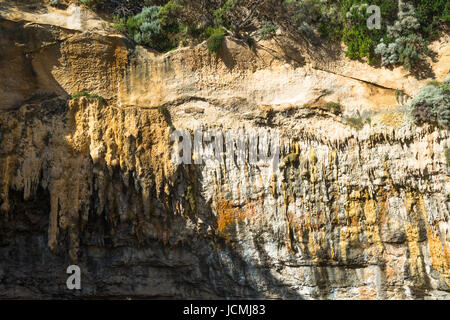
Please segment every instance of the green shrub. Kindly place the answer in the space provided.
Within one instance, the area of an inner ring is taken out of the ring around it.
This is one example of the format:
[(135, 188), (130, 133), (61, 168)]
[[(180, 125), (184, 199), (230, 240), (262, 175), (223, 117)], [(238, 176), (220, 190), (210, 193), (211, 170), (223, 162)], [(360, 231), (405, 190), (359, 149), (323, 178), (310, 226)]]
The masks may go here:
[(328, 102), (326, 106), (328, 110), (330, 110), (332, 113), (337, 114), (341, 113), (342, 109), (340, 104), (335, 102)]
[(215, 10), (213, 14), (214, 16), (214, 25), (217, 26), (224, 26), (231, 27), (229, 24), (227, 17), (233, 7), (237, 4), (238, 0), (227, 0), (219, 9)]
[(435, 107), (433, 110), (436, 114), (438, 125), (443, 128), (450, 128), (450, 93), (448, 90), (446, 95), (447, 97), (446, 102)]
[(259, 34), (261, 39), (269, 38), (273, 36), (278, 28), (276, 25), (271, 22), (267, 20), (262, 21), (262, 25), (259, 31)]
[(180, 23), (179, 28), (179, 32), (176, 36), (176, 39), (184, 46), (186, 46), (192, 44), (196, 44), (200, 43), (207, 38), (205, 34), (205, 28), (198, 28), (197, 25), (193, 24), (189, 24), (182, 22), (184, 23)]
[(321, 9), (323, 5), (320, 1), (314, 0), (285, 0), (283, 4), (285, 8), (289, 13), (293, 17), (291, 17), (293, 22), (299, 25), (305, 22), (309, 24), (319, 21), (321, 14)]
[(315, 0), (284, 0), (282, 3), (282, 9), (283, 13), (281, 17), (275, 15), (274, 21), (276, 24), (281, 25), (293, 34), (297, 33), (303, 36), (312, 42), (317, 42), (317, 37), (314, 30), (317, 29), (322, 37), (330, 37), (334, 40), (341, 40), (342, 34), (342, 16), (340, 13), (340, 3), (333, 0), (323, 0), (319, 1)]
[(332, 3), (326, 4), (321, 7), (322, 13), (319, 20), (317, 27), (321, 37), (329, 37), (332, 41), (339, 42), (341, 41), (343, 34), (343, 24), (344, 26), (343, 20), (340, 14), (338, 5), (333, 2)]
[(367, 122), (369, 125), (371, 122), (371, 112), (366, 112), (360, 113), (358, 109), (355, 116), (347, 117), (349, 116), (344, 117), (345, 123), (354, 128), (357, 130), (361, 130)]
[(56, 7), (60, 5), (61, 1), (59, 0), (51, 0), (50, 3), (51, 6), (55, 6)]
[(358, 130), (361, 130), (364, 126), (364, 122), (362, 118), (360, 117), (349, 117), (345, 118), (347, 124), (354, 128)]
[(439, 27), (449, 23), (450, 19), (450, 1), (446, 0), (411, 0), (411, 3), (415, 6), (416, 10), (415, 16), (418, 20), (420, 24), (420, 31), (423, 36), (431, 36), (436, 33), (436, 31)]
[(315, 0), (285, 0), (283, 3), (284, 10), (286, 10), (286, 18), (290, 19), (290, 21), (294, 27), (296, 32), (297, 32), (304, 36), (309, 40), (316, 43), (317, 38), (313, 29), (311, 26), (318, 23), (322, 15), (322, 7), (325, 6), (325, 1), (320, 2)]
[[(419, 65), (425, 56), (429, 54), (427, 42), (437, 29), (445, 25), (449, 26), (450, 18), (450, 0), (400, 0), (400, 2), (392, 0), (345, 0), (337, 1), (323, 0), (309, 6), (310, 10), (306, 10), (299, 20), (315, 25), (322, 36), (328, 36), (333, 40), (342, 40), (347, 46), (346, 55), (352, 59), (368, 58), (370, 63), (374, 63), (380, 58), (383, 65), (403, 65), (407, 70)], [(367, 26), (367, 19), (371, 16), (367, 12), (368, 5), (375, 5), (381, 8), (381, 29), (375, 29), (369, 30)], [(301, 1), (289, 0), (290, 3), (297, 3)], [(395, 21), (392, 26), (387, 26), (391, 21)], [(415, 11), (410, 9), (416, 7)]]
[(173, 0), (170, 0), (169, 2), (162, 7), (161, 8), (158, 13), (157, 16), (159, 19), (161, 24), (165, 26), (172, 24), (176, 24), (176, 16), (180, 15), (180, 10), (184, 7), (181, 4)]
[(437, 87), (441, 84), (437, 81), (435, 80), (431, 80), (433, 81), (429, 81), (427, 85), (431, 85)]
[[(273, 36), (278, 26), (282, 26), (289, 35), (300, 36), (314, 44), (317, 40), (317, 33), (334, 41), (343, 41), (347, 46), (346, 55), (353, 59), (368, 59), (371, 64), (381, 60), (383, 65), (402, 65), (406, 68), (411, 68), (419, 64), (424, 56), (428, 54), (426, 41), (440, 29), (444, 30), (449, 21), (450, 0), (409, 0), (408, 3), (416, 7), (415, 15), (399, 13), (397, 0), (270, 0), (254, 1), (232, 0), (188, 0), (129, 0), (123, 1), (81, 0), (88, 6), (94, 9), (102, 8), (106, 12), (118, 13), (116, 28), (140, 44), (162, 52), (170, 50), (181, 44), (186, 45), (200, 42), (209, 38), (209, 46), (214, 53), (220, 49), (221, 39), (226, 34), (232, 34), (236, 37), (246, 40), (257, 29), (261, 39)], [(367, 13), (368, 5), (375, 5), (381, 8), (381, 29), (368, 30), (367, 21), (371, 13)], [(208, 29), (222, 29), (223, 32), (207, 33)], [(407, 7), (405, 0), (401, 0), (400, 6)]]
[(405, 69), (410, 69), (423, 59), (428, 52), (426, 40), (419, 34), (420, 24), (415, 15), (415, 9), (411, 4), (401, 1), (400, 2), (398, 18), (393, 25), (387, 28), (387, 33), (384, 39), (382, 39), (374, 51), (381, 55), (383, 66), (402, 64)]
[(346, 55), (352, 59), (357, 59), (365, 57), (373, 58), (372, 51), (374, 44), (374, 40), (371, 35), (372, 31), (367, 28), (366, 24), (369, 16), (366, 11), (369, 5), (365, 4), (358, 5), (354, 4), (345, 15), (348, 27), (344, 29), (343, 40), (347, 47)]
[[(124, 33), (131, 38), (137, 43), (160, 51), (168, 51), (176, 47), (177, 45), (176, 41), (170, 39), (169, 34), (179, 32), (179, 26), (168, 18), (171, 11), (179, 7), (175, 5), (168, 5), (172, 2), (170, 2), (164, 7), (156, 6), (144, 7), (139, 14), (126, 18), (119, 18), (118, 22), (115, 26), (119, 31)], [(159, 18), (162, 17), (163, 21)]]
[(367, 26), (367, 21), (371, 14), (367, 13), (368, 4), (367, 1), (357, 0), (344, 0), (341, 4), (341, 11), (344, 18), (343, 24), (342, 39), (347, 46), (346, 54), (349, 58), (354, 59), (368, 58), (370, 63), (374, 63), (376, 60), (376, 56), (374, 50), (376, 45), (386, 32), (386, 26), (385, 21), (389, 21), (396, 14), (397, 6), (395, 2), (387, 0), (374, 0), (369, 3), (372, 5), (376, 5), (380, 7), (382, 18), (381, 23), (382, 21), (381, 29), (374, 29), (370, 30)]
[(422, 124), (426, 122), (434, 124), (444, 128), (450, 128), (450, 93), (447, 89), (447, 85), (437, 86), (434, 84), (429, 84), (421, 89), (417, 95), (410, 101), (409, 106), (417, 124)]
[(71, 99), (75, 99), (85, 96), (83, 97), (87, 97), (89, 99), (96, 99), (103, 103), (105, 102), (105, 99), (101, 96), (96, 94), (92, 94), (88, 92), (84, 91), (81, 91), (71, 95)]
[(209, 37), (207, 41), (207, 46), (210, 53), (218, 53), (222, 45), (222, 42), (224, 38), (225, 34), (223, 28), (219, 27), (220, 28), (210, 29), (207, 32), (208, 35), (209, 33)]
[(146, 45), (152, 48), (158, 46), (158, 37), (161, 33), (161, 22), (158, 16), (159, 11), (160, 13), (161, 7), (159, 6), (153, 6), (149, 7), (144, 7), (140, 13), (132, 18), (130, 25), (133, 31), (133, 38), (137, 43), (141, 44)]
[(88, 7), (93, 10), (96, 10), (100, 8), (104, 4), (105, 0), (81, 0), (81, 4), (82, 3)]

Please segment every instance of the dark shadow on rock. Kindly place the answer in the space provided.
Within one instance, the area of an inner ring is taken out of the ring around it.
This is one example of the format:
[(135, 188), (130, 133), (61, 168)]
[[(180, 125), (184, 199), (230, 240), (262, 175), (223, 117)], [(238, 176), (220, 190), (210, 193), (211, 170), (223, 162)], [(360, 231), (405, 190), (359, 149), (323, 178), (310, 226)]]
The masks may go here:
[[(429, 79), (429, 78), (433, 79), (437, 76), (436, 75), (433, 70), (431, 64), (424, 60), (420, 60), (412, 67), (410, 71), (413, 76), (417, 79), (420, 80)], [(434, 59), (435, 61), (435, 58), (431, 58)]]
[[(39, 185), (28, 200), (24, 200), (24, 190), (9, 189), (11, 209), (9, 214), (0, 216), (0, 298), (61, 299), (124, 299), (128, 298), (151, 299), (220, 299), (233, 298), (248, 299), (272, 297), (303, 298), (271, 274), (271, 266), (244, 259), (234, 247), (215, 232), (217, 228), (217, 219), (210, 202), (203, 198), (200, 184), (203, 179), (200, 168), (194, 165), (180, 166), (175, 174), (169, 195), (156, 196), (155, 185), (151, 186), (150, 199), (146, 200), (135, 172), (125, 172), (118, 168), (107, 168), (90, 161), (93, 174), (85, 178), (93, 191), (90, 202), (87, 222), (81, 222), (81, 212), (72, 217), (67, 229), (59, 228), (57, 249), (52, 252), (48, 246), (49, 215), (51, 208), (51, 195), (48, 189)], [(70, 254), (74, 232), (79, 235), (78, 265), (82, 273), (82, 290), (70, 290), (66, 287), (67, 267), (73, 264)], [(27, 121), (44, 116), (49, 124), (55, 115), (68, 112), (67, 108), (54, 107), (43, 110), (37, 106), (35, 111), (27, 113)], [(191, 185), (195, 204), (191, 205), (186, 192)], [(252, 278), (255, 268), (260, 270), (258, 280)], [(260, 287), (271, 288), (270, 296), (264, 291)], [(68, 122), (67, 134), (74, 130)], [(51, 143), (53, 137), (49, 137), (45, 143)], [(57, 101), (49, 100), (55, 106)], [(80, 156), (89, 158), (89, 154)]]
[[(37, 95), (50, 94), (56, 94), (62, 96), (67, 96), (68, 94), (54, 78), (51, 72), (55, 67), (60, 67), (59, 61), (61, 53), (57, 44), (57, 40), (51, 29), (43, 28), (38, 25), (27, 25), (22, 22), (0, 21), (0, 43), (4, 49), (0, 55), (0, 65), (6, 75), (0, 82), (0, 86), (11, 89), (0, 93), (0, 108), (9, 109), (14, 106), (24, 103)], [(12, 56), (14, 59), (10, 60)]]
[[(226, 39), (222, 39), (222, 44), (217, 54), (214, 54), (217, 63), (218, 59), (222, 60), (225, 65), (230, 72), (232, 72), (236, 64), (236, 60), (234, 58), (232, 53), (229, 48), (228, 48)], [(239, 40), (239, 42), (235, 40), (235, 44), (242, 45)]]

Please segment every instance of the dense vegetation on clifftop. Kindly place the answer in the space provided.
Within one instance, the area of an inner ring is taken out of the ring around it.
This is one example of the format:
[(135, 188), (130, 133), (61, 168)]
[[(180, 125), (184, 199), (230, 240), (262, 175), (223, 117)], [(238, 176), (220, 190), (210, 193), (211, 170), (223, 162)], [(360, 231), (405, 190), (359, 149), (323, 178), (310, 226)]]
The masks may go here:
[[(250, 46), (260, 39), (273, 37), (278, 29), (282, 33), (294, 38), (305, 40), (313, 44), (318, 42), (321, 38), (336, 42), (343, 41), (346, 45), (346, 55), (352, 59), (367, 59), (368, 63), (390, 66), (404, 65), (405, 70), (420, 66), (423, 59), (431, 54), (427, 47), (427, 42), (448, 29), (450, 18), (450, 2), (445, 0), (375, 0), (368, 2), (364, 0), (195, 0), (79, 0), (93, 10), (105, 13), (113, 17), (117, 29), (139, 44), (164, 52), (178, 47), (198, 43), (209, 38), (208, 45), (211, 52), (219, 52), (221, 41), (226, 34), (246, 40)], [(380, 8), (381, 18), (379, 28), (369, 29), (366, 24), (373, 12), (367, 9), (374, 4)]]

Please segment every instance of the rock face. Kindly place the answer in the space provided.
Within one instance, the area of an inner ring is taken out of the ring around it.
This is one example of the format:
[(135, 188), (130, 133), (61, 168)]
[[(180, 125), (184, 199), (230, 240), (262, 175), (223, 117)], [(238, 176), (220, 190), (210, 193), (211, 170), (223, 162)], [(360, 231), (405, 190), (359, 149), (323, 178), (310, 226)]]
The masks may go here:
[[(122, 37), (99, 32), (96, 17), (72, 16), (79, 11), (49, 9), (44, 20), (2, 1), (0, 7), (7, 8), (0, 21), (1, 68), (7, 76), (0, 79), (0, 298), (278, 298), (301, 299), (450, 299), (450, 176), (444, 152), (450, 142), (448, 131), (427, 126), (416, 127), (394, 91), (403, 89), (406, 98), (415, 94), (428, 79), (418, 80), (400, 70), (379, 70), (336, 56), (325, 56), (327, 48), (308, 48), (306, 44), (260, 42), (253, 51), (238, 41), (226, 39), (218, 56), (208, 54), (205, 45), (182, 49), (160, 56), (130, 43)], [(177, 164), (172, 160), (174, 130), (185, 130), (193, 137), (202, 128), (202, 150), (195, 149), (191, 164)], [(448, 73), (449, 40), (442, 38), (433, 68), (439, 81)], [(66, 288), (66, 267), (76, 263), (82, 270), (82, 289), (74, 292)], [(215, 160), (198, 161), (211, 152), (222, 138), (224, 146)], [(70, 95), (84, 90), (102, 96), (70, 99)], [(275, 161), (264, 161), (273, 146), (279, 145)], [(241, 156), (231, 153), (241, 142), (245, 153)], [(61, 15), (80, 20), (66, 22)], [(260, 156), (259, 162), (251, 158), (254, 153)]]

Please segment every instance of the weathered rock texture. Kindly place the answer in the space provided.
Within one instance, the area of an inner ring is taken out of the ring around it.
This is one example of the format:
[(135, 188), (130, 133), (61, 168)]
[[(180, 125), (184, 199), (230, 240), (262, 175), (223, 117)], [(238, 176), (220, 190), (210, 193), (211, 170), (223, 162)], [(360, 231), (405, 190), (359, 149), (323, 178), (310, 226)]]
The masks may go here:
[[(289, 43), (260, 42), (254, 52), (243, 44), (227, 38), (218, 56), (209, 55), (204, 45), (159, 55), (133, 45), (122, 37), (99, 32), (95, 16), (74, 14), (79, 9), (51, 10), (42, 19), (2, 0), (0, 27), (1, 56), (0, 65), (4, 75), (0, 80), (0, 298), (162, 298), (421, 299), (450, 299), (449, 168), (443, 152), (450, 142), (448, 131), (414, 125), (405, 109), (395, 101), (397, 88), (412, 97), (428, 79), (417, 80), (403, 71), (375, 69), (331, 54), (329, 49)], [(235, 139), (255, 129), (263, 133), (257, 147), (262, 150), (274, 143), (272, 133), (279, 130), (280, 166), (249, 163), (247, 155), (241, 162), (224, 151), (221, 162), (207, 161), (200, 165), (175, 165), (171, 160), (173, 128), (193, 131), (199, 127), (227, 132)], [(432, 66), (439, 81), (448, 73), (449, 39), (443, 39), (436, 47), (438, 60)], [(82, 290), (73, 292), (66, 288), (66, 267), (77, 263), (82, 269)], [(69, 99), (69, 95), (83, 90), (102, 95), (106, 101), (88, 98)], [(330, 108), (328, 102), (340, 102), (342, 109)]]

